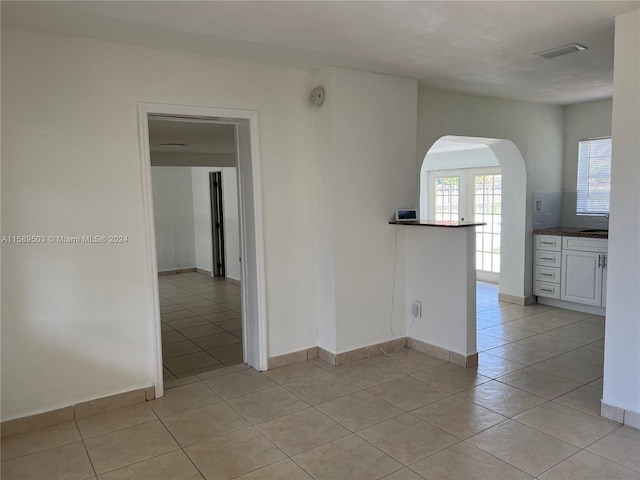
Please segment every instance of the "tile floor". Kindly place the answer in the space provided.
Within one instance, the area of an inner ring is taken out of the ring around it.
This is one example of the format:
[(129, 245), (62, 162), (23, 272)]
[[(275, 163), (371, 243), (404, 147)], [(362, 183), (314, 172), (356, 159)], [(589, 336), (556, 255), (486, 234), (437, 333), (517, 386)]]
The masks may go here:
[(241, 290), (239, 286), (201, 273), (192, 272), (175, 275), (167, 275), (159, 276), (159, 287), (162, 334), (164, 374), (165, 381), (189, 376), (242, 362)]
[[(369, 479), (414, 480), (477, 479), (603, 480), (640, 479), (640, 432), (598, 417), (602, 383), (604, 318), (537, 305), (525, 307), (497, 303), (495, 287), (478, 285), (478, 309), (480, 366), (470, 371), (412, 350), (394, 357), (378, 357), (338, 368), (315, 360), (260, 373), (241, 364), (166, 381), (166, 397), (2, 440), (2, 476), (3, 480), (82, 480), (151, 479), (156, 480), (237, 479)], [(172, 303), (183, 306), (185, 302), (171, 292)]]

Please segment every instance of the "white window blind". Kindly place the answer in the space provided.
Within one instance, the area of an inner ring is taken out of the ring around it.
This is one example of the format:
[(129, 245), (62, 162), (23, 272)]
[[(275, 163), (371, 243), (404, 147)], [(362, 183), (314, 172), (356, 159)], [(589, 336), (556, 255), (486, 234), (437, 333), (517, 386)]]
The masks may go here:
[(586, 139), (579, 141), (578, 175), (577, 182), (577, 204), (576, 213), (580, 215), (603, 215), (609, 213), (610, 203), (611, 168), (611, 158), (612, 146), (611, 137), (599, 138)]

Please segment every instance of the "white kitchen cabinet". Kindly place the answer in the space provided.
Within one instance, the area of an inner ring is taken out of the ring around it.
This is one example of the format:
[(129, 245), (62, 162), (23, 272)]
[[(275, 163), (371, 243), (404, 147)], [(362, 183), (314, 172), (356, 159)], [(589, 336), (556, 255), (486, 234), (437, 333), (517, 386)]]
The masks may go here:
[(607, 240), (576, 237), (563, 237), (561, 276), (561, 300), (599, 307), (606, 307), (606, 286)]
[(603, 312), (602, 308), (606, 306), (607, 254), (608, 241), (606, 239), (575, 236), (545, 235), (535, 235), (534, 268), (534, 294), (543, 298), (545, 303), (565, 308), (580, 309), (576, 304), (583, 305), (588, 309), (594, 307), (593, 313)]
[(602, 273), (603, 253), (567, 250), (563, 250), (562, 254), (561, 281), (561, 299), (567, 301), (596, 306), (601, 306), (602, 302), (602, 288), (603, 278)]

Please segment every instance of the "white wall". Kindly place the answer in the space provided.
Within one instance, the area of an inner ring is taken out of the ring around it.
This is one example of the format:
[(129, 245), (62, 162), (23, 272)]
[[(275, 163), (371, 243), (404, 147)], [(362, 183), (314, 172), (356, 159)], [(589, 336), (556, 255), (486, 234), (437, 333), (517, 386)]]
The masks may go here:
[(596, 137), (611, 136), (612, 108), (612, 99), (573, 105), (566, 107), (565, 114), (564, 156), (562, 189), (563, 193), (563, 205), (562, 224), (569, 227), (608, 228), (608, 219), (603, 217), (581, 216), (576, 215), (578, 154), (578, 143), (581, 139)]
[(427, 153), (424, 158), (423, 168), (430, 170), (439, 170), (482, 167), (489, 166), (499, 166), (495, 156), (488, 146), (480, 146), (474, 149), (433, 153)]
[(157, 254), (158, 272), (172, 270), (194, 268), (196, 264), (196, 257), (194, 231), (194, 207), (190, 167), (151, 167)]
[(314, 204), (313, 117), (307, 98), (312, 84), (308, 71), (261, 66), (93, 40), (2, 29), (2, 234), (124, 234), (130, 238), (125, 245), (3, 245), (2, 360), (2, 421), (153, 384), (155, 366), (151, 284), (146, 265), (137, 105), (141, 102), (259, 110), (265, 232), (268, 339), (270, 357), (316, 345), (316, 287), (315, 220), (308, 207)]
[[(510, 287), (501, 293), (522, 297), (532, 296), (532, 244), (533, 214), (532, 195), (534, 191), (560, 191), (562, 179), (564, 124), (564, 111), (562, 107), (461, 94), (428, 88), (420, 88), (418, 106), (418, 150), (415, 169), (415, 183), (419, 183), (419, 174), (424, 156), (436, 140), (445, 135), (479, 137), (510, 140), (521, 153), (526, 167), (526, 189), (525, 226), (522, 239), (524, 243), (524, 254), (520, 256), (517, 275), (504, 284)], [(522, 185), (506, 185), (507, 174), (503, 165), (504, 188), (523, 189)], [(418, 202), (417, 194), (414, 198), (414, 204)]]
[[(605, 341), (604, 384), (603, 403), (640, 414), (640, 248), (640, 145), (640, 89), (640, 10), (629, 13), (616, 17), (615, 55), (612, 138), (613, 143), (611, 211), (609, 235), (607, 309)], [(639, 419), (635, 418), (635, 426), (638, 427)]]
[[(334, 341), (336, 354), (390, 339), (391, 294), (394, 276), (395, 228), (388, 223), (396, 209), (411, 204), (418, 192), (413, 169), (416, 153), (417, 81), (410, 79), (339, 68), (327, 68), (317, 73), (316, 81), (328, 82), (326, 103), (316, 110), (316, 145), (318, 181), (316, 196), (319, 214), (318, 231), (328, 228), (329, 237), (320, 233), (320, 258), (332, 265), (323, 269), (320, 278), (318, 305), (335, 305), (335, 313), (324, 310), (318, 328), (322, 347), (331, 349)], [(404, 336), (406, 332), (404, 286), (401, 280), (396, 286), (397, 300), (393, 317), (394, 337)], [(335, 328), (335, 338), (331, 338), (331, 328)]]
[(240, 264), (239, 260), (240, 254), (240, 230), (238, 210), (238, 195), (236, 167), (192, 167), (191, 172), (193, 183), (193, 194), (196, 264), (198, 268), (212, 272), (212, 240), (210, 194), (209, 173), (221, 171), (223, 187), (223, 210), (224, 220), (226, 277), (241, 281)]
[(405, 226), (397, 226), (399, 232), (405, 259), (406, 293), (405, 303), (409, 305), (416, 300), (422, 302), (422, 318), (415, 318), (407, 311), (408, 336), (465, 356), (476, 354), (476, 319), (475, 250), (475, 228), (449, 228)]

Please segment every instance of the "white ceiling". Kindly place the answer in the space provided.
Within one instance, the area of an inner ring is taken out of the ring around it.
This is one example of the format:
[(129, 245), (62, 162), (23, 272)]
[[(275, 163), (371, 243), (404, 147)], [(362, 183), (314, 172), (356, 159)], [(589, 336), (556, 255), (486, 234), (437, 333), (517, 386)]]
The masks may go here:
[[(283, 2), (143, 1), (2, 2), (2, 26), (33, 29), (47, 32), (92, 37), (145, 46), (296, 68), (311, 69), (332, 65), (418, 78), (421, 84), (469, 93), (545, 103), (570, 104), (612, 96), (614, 16), (638, 8), (639, 1), (607, 1), (422, 1), (342, 2), (320, 1)], [(574, 42), (588, 46), (587, 51), (547, 60), (537, 57), (534, 53)]]

